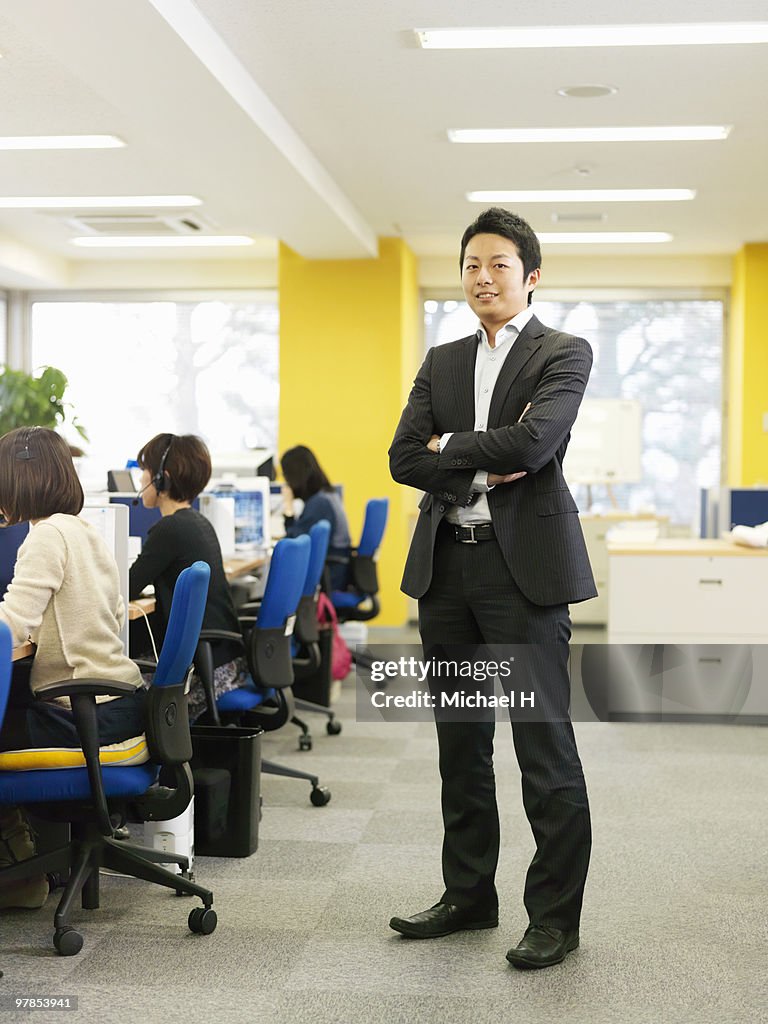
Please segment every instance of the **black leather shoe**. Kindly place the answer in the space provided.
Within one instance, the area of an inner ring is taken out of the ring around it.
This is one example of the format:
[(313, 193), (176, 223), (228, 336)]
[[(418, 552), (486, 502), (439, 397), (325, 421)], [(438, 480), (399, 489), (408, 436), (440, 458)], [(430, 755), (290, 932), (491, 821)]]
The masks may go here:
[(479, 929), (498, 927), (498, 913), (486, 917), (478, 916), (474, 910), (460, 908), (450, 904), (438, 903), (427, 910), (408, 918), (393, 917), (390, 921), (390, 928), (410, 938), (435, 938), (445, 936), (457, 931)]
[(545, 925), (531, 925), (518, 945), (507, 952), (506, 958), (514, 966), (521, 969), (543, 968), (562, 962), (567, 954), (579, 946), (579, 931), (565, 931)]

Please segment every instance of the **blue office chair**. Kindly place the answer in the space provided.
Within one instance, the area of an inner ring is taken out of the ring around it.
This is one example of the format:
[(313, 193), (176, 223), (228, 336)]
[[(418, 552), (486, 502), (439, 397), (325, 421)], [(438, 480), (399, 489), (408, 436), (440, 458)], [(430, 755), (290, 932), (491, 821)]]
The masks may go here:
[[(311, 527), (308, 533), (310, 540), (310, 552), (306, 576), (297, 608), (291, 647), (294, 683), (308, 678), (322, 668), (322, 660), (317, 612), (320, 587), (325, 567), (330, 539), (331, 527), (328, 520), (321, 519)], [(326, 730), (329, 735), (339, 735), (343, 729), (331, 708), (302, 699), (294, 695), (294, 709), (324, 715), (327, 719)], [(242, 604), (238, 609), (238, 618), (244, 630), (250, 629), (257, 620), (262, 603), (262, 599)], [(312, 749), (312, 739), (308, 726), (295, 714), (290, 721), (300, 728), (299, 749), (305, 751)], [(212, 651), (204, 655), (206, 663), (204, 688), (209, 705), (213, 702), (207, 681), (213, 674)]]
[[(308, 569), (311, 547), (309, 535), (280, 540), (273, 550), (264, 594), (256, 616), (243, 616), (243, 635), (231, 631), (211, 629), (201, 631), (195, 664), (205, 690), (213, 723), (231, 722), (258, 723), (266, 732), (279, 729), (294, 717), (294, 701), (291, 688), (294, 679), (291, 649), (292, 632)], [(246, 685), (232, 690), (215, 699), (213, 694), (211, 645), (218, 640), (229, 640), (243, 644), (251, 678)], [(332, 794), (320, 785), (318, 776), (263, 760), (261, 772), (305, 780), (311, 783), (311, 801), (316, 807), (327, 804)]]
[[(79, 894), (84, 910), (99, 907), (99, 867), (104, 867), (173, 889), (179, 894), (199, 896), (205, 905), (190, 912), (187, 924), (194, 933), (209, 934), (217, 927), (212, 892), (190, 880), (188, 859), (182, 855), (140, 847), (114, 839), (113, 818), (122, 823), (128, 814), (135, 821), (170, 820), (185, 811), (194, 792), (189, 762), (192, 756), (185, 691), (205, 607), (210, 570), (205, 562), (196, 562), (180, 574), (175, 587), (166, 635), (147, 699), (146, 743), (150, 758), (146, 763), (121, 766), (100, 765), (95, 696), (99, 695), (122, 696), (135, 690), (131, 684), (110, 680), (78, 679), (49, 684), (35, 691), (38, 698), (69, 696), (86, 763), (85, 767), (26, 770), (0, 770), (0, 804), (34, 805), (37, 817), (70, 823), (72, 839), (66, 846), (34, 857), (0, 871), (0, 882), (11, 882), (43, 873), (70, 874), (55, 916), (54, 946), (61, 955), (75, 955), (82, 947), (83, 937), (68, 924), (74, 901)], [(0, 622), (0, 716), (4, 715), (10, 684), (10, 633)], [(180, 865), (183, 874), (177, 874), (160, 865), (169, 862)], [(163, 786), (156, 785), (162, 766)]]
[(350, 564), (351, 584), (345, 591), (332, 591), (330, 596), (336, 610), (339, 622), (350, 621), (367, 621), (378, 615), (380, 608), (378, 597), (379, 588), (375, 556), (381, 543), (387, 522), (389, 501), (385, 498), (368, 500), (361, 537), (358, 547), (352, 549)]

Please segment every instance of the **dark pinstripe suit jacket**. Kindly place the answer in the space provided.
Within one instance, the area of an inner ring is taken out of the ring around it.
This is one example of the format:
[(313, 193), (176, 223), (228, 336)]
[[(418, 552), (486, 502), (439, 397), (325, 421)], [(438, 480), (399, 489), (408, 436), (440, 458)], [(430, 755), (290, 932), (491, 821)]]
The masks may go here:
[[(535, 604), (546, 605), (580, 601), (597, 595), (575, 503), (561, 472), (571, 428), (589, 378), (593, 352), (586, 340), (550, 329), (533, 316), (520, 334), (506, 358), (494, 388), (486, 432), (475, 431), (474, 370), (478, 343), (475, 335), (430, 350), (418, 374), (389, 452), (392, 477), (399, 482), (425, 491), (402, 582), (402, 591), (418, 599), (426, 593), (431, 581), (435, 534), (449, 504), (469, 504), (474, 471), (481, 469), (501, 474), (524, 470), (528, 475), (517, 481), (496, 487), (487, 494), (491, 517), (504, 558), (520, 590)], [(425, 447), (432, 434), (455, 433), (443, 452), (436, 456)], [(527, 403), (532, 406), (518, 423)]]

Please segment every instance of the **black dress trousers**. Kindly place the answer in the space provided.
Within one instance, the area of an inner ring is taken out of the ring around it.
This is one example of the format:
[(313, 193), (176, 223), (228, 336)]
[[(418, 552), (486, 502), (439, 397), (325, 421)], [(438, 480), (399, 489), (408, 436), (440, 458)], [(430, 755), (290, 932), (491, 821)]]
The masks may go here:
[[(459, 645), (529, 645), (528, 670), (544, 720), (526, 720), (511, 713), (515, 751), (521, 772), (524, 808), (535, 839), (536, 851), (526, 876), (524, 902), (531, 922), (569, 930), (578, 927), (591, 847), (591, 827), (586, 787), (569, 715), (570, 683), (567, 664), (570, 623), (567, 605), (539, 606), (529, 601), (516, 586), (495, 539), (469, 544), (456, 542), (452, 525), (443, 521), (438, 529), (431, 586), (419, 602), (419, 624), (425, 660), (454, 658)], [(483, 720), (445, 720), (436, 712), (440, 772), (442, 783), (444, 902), (476, 910), (479, 917), (493, 914), (499, 905), (494, 880), (499, 852), (499, 826), (493, 763), (494, 719), (490, 711)], [(449, 680), (443, 676), (429, 679), (433, 696), (454, 686), (466, 689), (466, 679)]]

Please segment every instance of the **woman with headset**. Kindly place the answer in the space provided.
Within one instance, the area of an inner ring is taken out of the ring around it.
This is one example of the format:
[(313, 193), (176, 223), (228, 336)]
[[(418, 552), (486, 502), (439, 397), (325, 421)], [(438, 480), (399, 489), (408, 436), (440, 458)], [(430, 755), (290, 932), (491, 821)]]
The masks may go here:
[[(182, 570), (198, 560), (206, 561), (212, 570), (202, 628), (239, 632), (239, 624), (224, 570), (221, 549), (214, 529), (209, 520), (190, 506), (208, 483), (211, 475), (211, 458), (206, 444), (197, 436), (160, 433), (146, 443), (138, 454), (137, 460), (142, 472), (140, 495), (145, 508), (159, 508), (162, 517), (149, 531), (140, 554), (130, 569), (129, 585), (130, 599), (135, 600), (148, 585), (154, 585), (156, 609), (151, 618), (151, 626), (158, 650), (165, 634), (175, 583)], [(239, 645), (229, 641), (217, 641), (214, 645), (214, 688), (216, 697), (243, 683), (247, 670)], [(206, 702), (202, 685), (195, 675), (189, 695), (189, 720), (194, 720), (205, 710)]]

